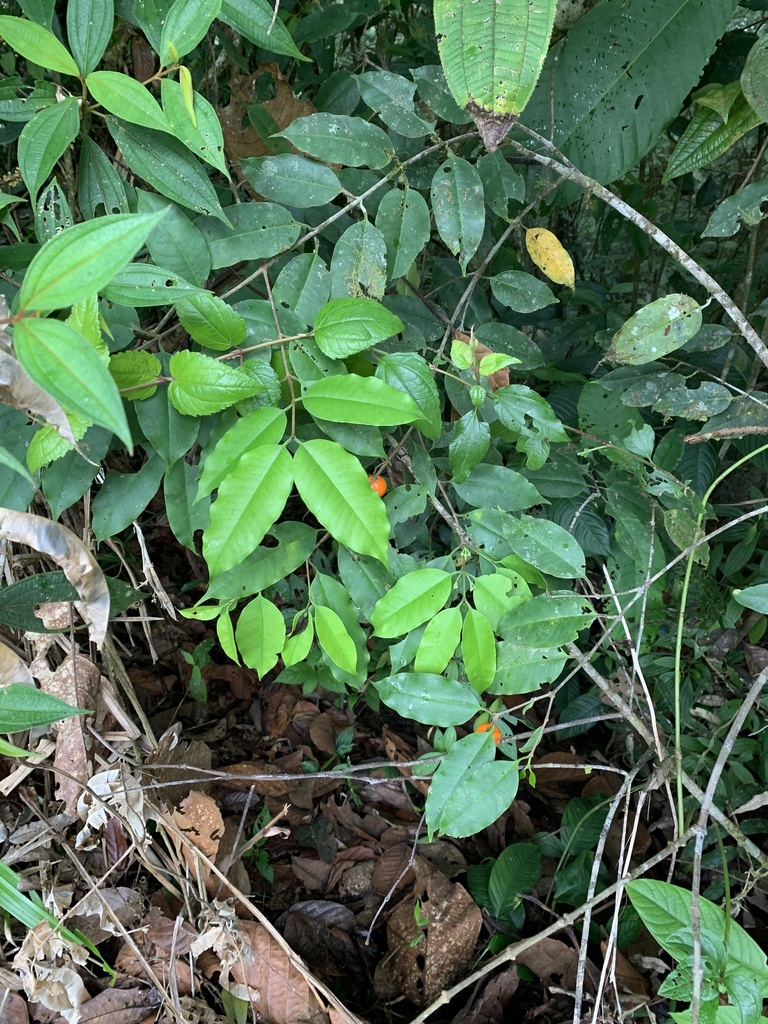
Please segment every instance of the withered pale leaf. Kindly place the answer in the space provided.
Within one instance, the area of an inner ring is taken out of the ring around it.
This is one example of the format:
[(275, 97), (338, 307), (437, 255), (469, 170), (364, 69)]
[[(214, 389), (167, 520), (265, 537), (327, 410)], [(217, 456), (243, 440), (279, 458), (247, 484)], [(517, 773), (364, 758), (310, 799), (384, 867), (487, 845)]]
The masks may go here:
[(4, 644), (0, 642), (0, 686), (5, 686), (15, 683), (22, 683), (30, 685), (34, 685), (33, 677), (27, 665), (17, 654)]
[(0, 538), (19, 544), (24, 544), (46, 555), (58, 564), (77, 591), (82, 603), (84, 616), (89, 622), (90, 638), (100, 650), (105, 637), (109, 618), (110, 598), (105, 577), (92, 554), (74, 533), (61, 525), (39, 516), (0, 507)]
[[(64, 802), (66, 812), (75, 817), (84, 785), (90, 778), (89, 756), (83, 718), (78, 715), (63, 720), (54, 726), (57, 744), (53, 767), (58, 781), (56, 797)], [(45, 691), (73, 706), (92, 710), (96, 707), (100, 670), (84, 656), (67, 657), (44, 685)]]
[(33, 381), (14, 357), (0, 348), (0, 401), (11, 407), (27, 411), (33, 415), (40, 417), (56, 429), (62, 438), (74, 445), (76, 441), (67, 417), (59, 403)]

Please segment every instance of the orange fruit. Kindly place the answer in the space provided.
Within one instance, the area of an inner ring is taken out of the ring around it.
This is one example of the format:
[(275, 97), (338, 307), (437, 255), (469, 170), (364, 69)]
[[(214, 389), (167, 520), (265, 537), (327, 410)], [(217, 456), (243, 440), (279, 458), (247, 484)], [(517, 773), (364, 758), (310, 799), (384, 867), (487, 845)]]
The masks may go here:
[(501, 743), (503, 736), (499, 727), (488, 722), (476, 726), (474, 731), (478, 733), (482, 733), (493, 730), (493, 740), (495, 745), (497, 746)]
[(372, 489), (382, 498), (384, 497), (388, 489), (386, 481), (383, 477), (377, 476), (369, 475), (368, 480)]

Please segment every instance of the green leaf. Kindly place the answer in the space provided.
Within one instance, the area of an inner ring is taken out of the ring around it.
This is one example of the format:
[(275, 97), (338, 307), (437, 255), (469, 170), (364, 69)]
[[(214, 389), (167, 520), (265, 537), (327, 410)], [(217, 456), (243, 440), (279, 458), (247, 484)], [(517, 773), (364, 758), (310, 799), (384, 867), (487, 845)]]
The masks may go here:
[(478, 610), (471, 608), (467, 610), (462, 632), (462, 654), (467, 678), (474, 689), (481, 693), (488, 689), (493, 682), (496, 674), (496, 645), (494, 632), (487, 618)]
[(524, 114), (525, 123), (550, 139), (582, 172), (604, 184), (613, 181), (637, 165), (653, 145), (663, 128), (678, 114), (688, 94), (699, 82), (702, 71), (735, 10), (734, 0), (654, 0), (653, 5), (621, 7), (609, 0), (602, 0), (569, 29), (565, 41), (551, 48), (536, 88)]
[(20, 172), (34, 203), (40, 190), (61, 157), (78, 133), (80, 125), (79, 102), (72, 96), (39, 111), (24, 127), (18, 141), (18, 163)]
[(3, 15), (0, 19), (0, 36), (10, 47), (28, 60), (49, 70), (77, 77), (79, 73), (78, 67), (69, 52), (50, 31), (33, 22), (18, 17)]
[(207, 530), (209, 522), (210, 499), (196, 503), (195, 499), (200, 472), (200, 465), (191, 465), (183, 459), (179, 459), (167, 469), (163, 482), (165, 507), (171, 532), (181, 544), (195, 552), (195, 532)]
[(320, 646), (336, 665), (353, 675), (356, 671), (357, 663), (357, 653), (355, 645), (339, 616), (331, 609), (317, 604), (314, 609), (314, 621), (316, 633)]
[(265, 386), (248, 373), (244, 367), (230, 366), (201, 353), (182, 351), (174, 353), (170, 360), (170, 372), (173, 378), (169, 386), (169, 397), (175, 408), (185, 416), (202, 416), (221, 411), (244, 399), (262, 393)]
[(516, 796), (519, 784), (518, 762), (514, 761), (496, 761), (482, 765), (463, 779), (437, 820), (433, 821), (427, 813), (427, 827), (437, 829), (441, 834), (459, 838), (474, 835), (492, 824), (508, 810)]
[(111, 470), (107, 472), (106, 478), (93, 502), (92, 529), (98, 542), (114, 536), (129, 526), (146, 508), (158, 491), (166, 468), (164, 460), (157, 454), (153, 454), (138, 472), (124, 474)]
[(198, 287), (167, 271), (162, 268), (149, 263), (135, 263), (128, 266), (113, 276), (109, 284), (102, 289), (103, 296), (110, 302), (131, 307), (150, 307), (171, 304), (189, 297), (199, 291)]
[(461, 637), (462, 622), (461, 609), (456, 607), (442, 609), (430, 619), (420, 641), (413, 666), (417, 673), (442, 674), (455, 652)]
[(485, 207), (482, 181), (475, 167), (462, 158), (452, 155), (435, 172), (431, 185), (431, 202), (437, 231), (449, 249), (458, 259), (463, 273), (466, 273), (467, 264), (476, 251), (482, 237), (485, 223)]
[(426, 361), (420, 355), (410, 352), (399, 352), (379, 357), (376, 375), (392, 388), (409, 396), (422, 414), (413, 424), (427, 437), (435, 441), (440, 437), (442, 430), (441, 405), (439, 394), (431, 371)]
[(761, 119), (742, 96), (734, 104), (725, 123), (717, 111), (712, 111), (705, 107), (698, 108), (672, 154), (661, 182), (666, 182), (707, 164), (728, 150), (747, 132), (761, 123)]
[(52, 695), (25, 684), (16, 683), (8, 686), (0, 687), (0, 733), (14, 733), (59, 721), (72, 716), (88, 714), (88, 710), (74, 707)]
[(452, 485), (461, 498), (472, 508), (499, 507), (507, 511), (519, 511), (545, 502), (536, 488), (521, 474), (504, 466), (492, 465), (483, 463), (476, 466), (464, 481), (452, 480)]
[(501, 568), (496, 572), (475, 578), (472, 593), (475, 606), (488, 620), (494, 630), (497, 630), (501, 620), (506, 613), (531, 597), (531, 591), (525, 580), (517, 573), (508, 569)]
[(172, 275), (176, 275), (197, 286), (209, 277), (212, 269), (210, 255), (200, 232), (181, 208), (164, 197), (137, 188), (138, 212), (143, 213), (165, 211), (165, 216), (147, 237), (146, 246), (154, 263)]
[(498, 628), (499, 634), (509, 643), (515, 646), (541, 649), (556, 648), (574, 640), (580, 630), (587, 628), (594, 620), (595, 614), (584, 599), (568, 594), (542, 594), (518, 605), (504, 616)]
[(230, 267), (242, 261), (269, 258), (290, 248), (299, 236), (301, 227), (286, 209), (276, 204), (264, 202), (243, 203), (228, 210), (231, 228), (217, 221), (206, 221), (200, 227), (210, 249), (214, 268)]
[(260, 596), (248, 603), (240, 615), (235, 632), (237, 644), (245, 664), (256, 671), (257, 676), (261, 679), (274, 667), (285, 642), (286, 629), (282, 614), (273, 603)]
[(171, 133), (172, 129), (163, 111), (157, 101), (147, 88), (130, 76), (112, 71), (97, 71), (88, 75), (85, 84), (96, 102), (112, 113), (126, 121), (163, 132)]
[(541, 855), (538, 847), (534, 843), (515, 842), (500, 853), (493, 866), (489, 882), (489, 894), (493, 916), (501, 921), (505, 921), (520, 902), (519, 896), (528, 893), (539, 879), (541, 872)]
[(617, 364), (640, 365), (651, 362), (681, 347), (697, 333), (702, 323), (701, 306), (692, 298), (683, 294), (671, 294), (644, 306), (627, 321), (614, 336), (606, 358)]
[(106, 216), (71, 227), (46, 242), (33, 259), (26, 273), (19, 295), (19, 305), (23, 311), (45, 311), (66, 307), (101, 290), (110, 280), (134, 255), (163, 214), (159, 213), (149, 215), (131, 214)]
[(152, 383), (162, 374), (162, 367), (160, 362), (154, 354), (144, 351), (118, 352), (109, 359), (109, 370), (118, 388), (122, 391), (126, 391), (124, 397), (128, 400), (143, 400), (151, 397), (157, 389), (156, 383)]
[(741, 77), (741, 84), (744, 95), (756, 115), (764, 122), (768, 121), (768, 39), (762, 35), (754, 44), (750, 50)]
[(243, 344), (246, 336), (246, 322), (230, 305), (211, 293), (202, 291), (176, 303), (176, 310), (181, 324), (193, 340), (204, 347), (220, 351), (225, 351)]
[(341, 359), (359, 352), (404, 330), (402, 321), (378, 302), (369, 298), (342, 298), (334, 298), (321, 307), (314, 320), (314, 336), (318, 346), (323, 353), (333, 359)]
[(435, 0), (434, 12), (439, 54), (447, 82), (458, 105), (472, 113), (488, 150), (494, 150), (527, 104), (542, 70), (555, 17), (556, 0), (508, 0), (501, 5), (495, 0), (475, 0), (471, 5), (457, 4), (449, 0)]
[(184, 145), (169, 135), (107, 116), (105, 120), (114, 141), (122, 152), (125, 162), (132, 171), (158, 191), (180, 205), (203, 214), (210, 214), (228, 223), (216, 193), (205, 171)]
[(303, 629), (299, 632), (291, 635), (286, 640), (281, 656), (284, 666), (288, 668), (305, 660), (312, 645), (314, 637), (314, 624), (311, 618), (307, 618)]
[(738, 604), (744, 607), (764, 614), (768, 614), (768, 584), (759, 584), (739, 590), (734, 590), (732, 595)]
[(190, 115), (184, 95), (180, 84), (166, 77), (161, 81), (161, 97), (164, 111), (174, 135), (184, 146), (198, 157), (229, 178), (229, 174), (224, 153), (224, 145), (222, 128), (215, 109), (203, 96), (196, 92), (193, 94), (194, 118)]
[(266, 199), (301, 209), (306, 209), (330, 203), (340, 193), (342, 186), (335, 173), (325, 165), (298, 154), (284, 154), (259, 158), (245, 158), (240, 162), (243, 173), (256, 192)]
[(280, 18), (276, 18), (273, 10), (267, 0), (223, 0), (219, 18), (251, 42), (275, 54), (283, 54), (302, 61), (312, 60), (300, 52)]
[(86, 218), (93, 219), (101, 206), (105, 214), (128, 213), (129, 207), (123, 180), (114, 168), (103, 150), (86, 136), (82, 136), (80, 158), (78, 169), (78, 200), (81, 211)]
[(437, 725), (444, 728), (463, 724), (480, 711), (484, 709), (475, 691), (466, 683), (448, 679), (436, 674), (403, 672), (386, 677), (373, 683), (382, 701), (405, 719), (426, 724)]
[(218, 15), (221, 8), (221, 0), (175, 0), (168, 11), (163, 24), (161, 43), (159, 53), (161, 65), (165, 67), (178, 62), (180, 58), (192, 51), (205, 36), (212, 22)]
[(501, 304), (521, 313), (530, 313), (558, 302), (551, 290), (546, 284), (529, 274), (518, 271), (508, 271), (490, 278), (491, 289), (494, 296)]
[(313, 416), (330, 421), (377, 426), (392, 426), (412, 422), (420, 418), (419, 410), (411, 398), (375, 377), (361, 377), (354, 374), (326, 377), (309, 385), (302, 397), (304, 408)]
[[(9, 468), (20, 475), (30, 484), (34, 487), (36, 487), (35, 481), (26, 467), (5, 448), (0, 446), (0, 464)], [(52, 427), (44, 427), (43, 430), (48, 430), (52, 431), (55, 437), (66, 447), (71, 448), (71, 444), (57, 434)], [(29, 451), (41, 429), (33, 438), (27, 453), (27, 457), (29, 460)], [(46, 463), (40, 461), (37, 466), (33, 467), (33, 471)]]
[(554, 682), (560, 675), (568, 659), (566, 655), (556, 648), (538, 648), (517, 646), (504, 641), (498, 645), (497, 656), (497, 673), (493, 684), (489, 689), (490, 693), (500, 695), (515, 695), (533, 692), (545, 685)]
[(375, 299), (383, 298), (387, 280), (387, 263), (386, 244), (380, 232), (367, 218), (350, 226), (336, 243), (330, 266), (332, 295), (336, 297), (349, 296), (356, 297), (363, 294)]
[(389, 164), (394, 155), (393, 145), (383, 130), (360, 118), (326, 113), (317, 113), (293, 121), (289, 127), (277, 134), (277, 138), (285, 138), (301, 151), (328, 163), (336, 163), (351, 167), (367, 166), (373, 169), (380, 169)]
[(114, 24), (114, 0), (69, 0), (66, 12), (67, 37), (71, 51), (82, 76), (86, 76), (99, 64), (111, 37)]
[(212, 577), (232, 568), (253, 552), (280, 515), (293, 486), (292, 462), (288, 451), (280, 445), (264, 444), (241, 455), (234, 469), (221, 481), (216, 499), (211, 507), (210, 523), (203, 536), (203, 552)]
[(415, 570), (401, 577), (397, 582), (376, 604), (371, 621), (376, 635), (383, 637), (394, 637), (402, 635), (429, 620), (441, 610), (451, 595), (454, 577), (439, 569), (425, 568)]
[[(277, 306), (292, 309), (306, 325), (314, 323), (317, 330), (317, 318), (322, 308), (328, 301), (330, 293), (330, 274), (321, 257), (316, 253), (305, 253), (295, 257), (286, 264), (280, 272), (273, 288), (273, 298)], [(351, 301), (341, 299), (336, 302)]]
[(132, 440), (123, 405), (116, 386), (106, 367), (88, 341), (75, 329), (59, 321), (50, 319), (24, 318), (17, 323), (14, 330), (14, 346), (19, 362), (33, 380), (70, 411), (75, 412), (91, 423), (97, 423), (114, 432), (130, 447)]
[(383, 502), (370, 487), (365, 470), (357, 459), (334, 442), (322, 440), (311, 440), (300, 445), (294, 457), (294, 475), (297, 488), (302, 499), (309, 510), (337, 541), (359, 554), (368, 555), (388, 565), (387, 552), (390, 527)]
[(431, 232), (429, 208), (421, 194), (414, 189), (410, 188), (405, 190), (392, 189), (383, 197), (376, 215), (376, 226), (384, 239), (386, 246), (389, 279), (395, 279), (406, 274), (412, 264), (429, 240)]
[(540, 518), (524, 515), (518, 518), (506, 516), (503, 521), (503, 531), (505, 539), (509, 542), (515, 554), (544, 573), (559, 578), (583, 578), (585, 569), (584, 554), (578, 543), (570, 533), (555, 523)]
[(463, 482), (485, 457), (490, 447), (490, 429), (487, 423), (479, 418), (476, 409), (472, 409), (458, 420), (454, 428), (454, 435), (449, 445), (449, 458), (454, 482)]
[(484, 186), (485, 201), (494, 213), (506, 220), (509, 215), (509, 199), (521, 202), (525, 200), (525, 181), (512, 167), (499, 149), (478, 158), (477, 169)]
[(219, 486), (229, 473), (234, 471), (241, 457), (250, 451), (263, 445), (278, 445), (282, 439), (286, 428), (287, 420), (285, 412), (273, 407), (264, 407), (246, 414), (221, 436), (211, 451), (207, 452), (199, 487), (198, 499), (210, 493)]
[(298, 522), (287, 521), (275, 525), (269, 532), (277, 542), (276, 546), (258, 548), (236, 567), (218, 576), (210, 582), (205, 598), (239, 599), (264, 590), (290, 575), (312, 555), (317, 539), (317, 530)]
[(752, 227), (760, 223), (763, 218), (762, 206), (768, 199), (768, 182), (765, 181), (748, 185), (720, 203), (711, 216), (703, 233), (703, 237), (727, 237), (736, 233), (741, 225)]

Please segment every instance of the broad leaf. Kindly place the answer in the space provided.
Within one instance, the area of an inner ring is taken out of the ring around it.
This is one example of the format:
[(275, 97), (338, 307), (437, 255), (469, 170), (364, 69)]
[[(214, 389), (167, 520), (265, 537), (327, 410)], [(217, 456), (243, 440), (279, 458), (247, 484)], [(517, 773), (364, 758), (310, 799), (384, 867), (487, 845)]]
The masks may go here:
[(451, 594), (454, 578), (444, 571), (432, 568), (416, 569), (402, 577), (376, 604), (371, 621), (376, 635), (383, 637), (394, 637), (402, 635), (431, 619), (443, 608)]
[(171, 127), (163, 111), (150, 91), (139, 82), (127, 75), (109, 71), (95, 71), (86, 78), (86, 85), (94, 99), (109, 112), (131, 123), (171, 134)]
[(240, 418), (235, 425), (220, 437), (215, 446), (206, 457), (199, 486), (198, 499), (210, 493), (219, 486), (226, 477), (235, 470), (239, 461), (243, 455), (263, 445), (276, 446), (282, 439), (285, 431), (287, 419), (284, 411), (271, 407), (265, 407), (253, 411)]
[(503, 520), (503, 534), (510, 544), (514, 553), (544, 573), (559, 578), (580, 578), (584, 576), (585, 566), (583, 551), (569, 532), (558, 525), (545, 519), (524, 515), (518, 518), (506, 515)]
[(606, 358), (617, 364), (639, 365), (652, 362), (681, 347), (697, 333), (702, 323), (701, 307), (695, 300), (685, 294), (672, 294), (659, 299), (640, 309), (615, 334)]
[(243, 261), (268, 258), (290, 248), (298, 237), (301, 229), (288, 210), (276, 204), (264, 202), (241, 203), (227, 211), (232, 227), (211, 219), (199, 224), (210, 250), (214, 268), (229, 267)]
[(419, 410), (421, 414), (414, 424), (426, 437), (436, 441), (442, 432), (441, 406), (440, 397), (432, 374), (426, 361), (419, 354), (408, 352), (398, 352), (379, 357), (376, 371), (376, 375), (391, 387), (409, 396)]
[(373, 299), (365, 298), (342, 298), (334, 298), (319, 310), (314, 321), (314, 336), (318, 346), (323, 353), (333, 359), (341, 359), (359, 352), (402, 331), (404, 327), (400, 319)]
[(393, 279), (406, 274), (415, 259), (429, 240), (431, 231), (429, 208), (421, 194), (414, 189), (409, 188), (405, 190), (393, 189), (386, 193), (379, 206), (376, 216), (376, 226), (383, 236), (386, 246), (389, 279)]
[(275, 16), (274, 10), (266, 0), (223, 0), (219, 14), (219, 18), (247, 39), (268, 51), (289, 56), (302, 61), (307, 61), (311, 59), (300, 52), (280, 18)]
[(82, 76), (87, 76), (99, 63), (111, 38), (114, 22), (114, 0), (68, 0), (66, 13), (67, 37), (70, 48)]
[(322, 164), (297, 154), (284, 154), (260, 158), (247, 158), (241, 161), (241, 168), (246, 178), (258, 193), (268, 200), (303, 209), (326, 205), (336, 198), (342, 186), (334, 171)]
[(244, 663), (255, 671), (260, 679), (274, 667), (285, 642), (286, 629), (282, 614), (272, 602), (260, 596), (248, 603), (242, 611), (235, 630), (235, 637)]
[(541, 650), (559, 647), (574, 640), (580, 630), (587, 628), (594, 620), (595, 614), (584, 599), (566, 594), (542, 594), (518, 605), (505, 615), (499, 624), (498, 631), (505, 641), (517, 647), (527, 647)]
[(435, 820), (427, 813), (427, 829), (434, 828), (442, 834), (459, 838), (473, 835), (491, 825), (508, 810), (516, 796), (519, 784), (519, 772), (517, 761), (494, 761), (483, 765), (465, 777), (447, 802), (439, 817)]
[(176, 303), (176, 310), (181, 324), (195, 342), (207, 348), (220, 351), (226, 351), (242, 344), (246, 336), (246, 322), (231, 306), (210, 292), (201, 291)]
[(164, 20), (159, 54), (162, 66), (166, 66), (177, 63), (179, 59), (193, 50), (204, 37), (213, 20), (217, 17), (221, 8), (222, 0), (174, 0)]
[(169, 397), (175, 408), (185, 416), (202, 416), (221, 411), (242, 400), (264, 392), (264, 385), (243, 367), (227, 365), (201, 353), (182, 351), (174, 353), (170, 361), (170, 371), (173, 377), (169, 387)]
[[(437, 725), (444, 728), (463, 724), (485, 707), (480, 702), (477, 694), (468, 684), (438, 675), (425, 673), (407, 673), (403, 672), (386, 677), (373, 683), (382, 701), (403, 717), (424, 724)], [(494, 746), (489, 736), (491, 751)]]
[(195, 155), (228, 177), (229, 173), (224, 155), (224, 145), (222, 128), (215, 109), (208, 100), (195, 91), (193, 95), (194, 120), (190, 115), (180, 84), (166, 77), (161, 81), (161, 94), (163, 109), (175, 137)]
[(259, 547), (239, 565), (211, 580), (205, 598), (240, 599), (269, 588), (289, 575), (310, 558), (317, 540), (317, 530), (299, 522), (286, 521), (275, 525), (268, 533), (277, 541), (276, 546)]
[(375, 299), (381, 299), (385, 291), (387, 279), (387, 257), (386, 244), (380, 231), (367, 218), (350, 226), (336, 243), (330, 266), (332, 295), (336, 298), (345, 296), (356, 297), (362, 294)]
[(423, 633), (414, 662), (414, 669), (418, 673), (442, 674), (455, 652), (461, 637), (462, 621), (461, 610), (458, 606), (443, 609), (431, 618)]
[(312, 383), (303, 394), (303, 405), (311, 415), (330, 421), (377, 426), (392, 426), (412, 422), (420, 418), (420, 413), (413, 399), (375, 377), (361, 377), (354, 374), (327, 377)]
[(329, 163), (337, 163), (352, 167), (366, 166), (377, 170), (389, 164), (394, 155), (394, 149), (388, 137), (382, 129), (360, 118), (324, 113), (317, 113), (296, 120), (286, 129), (278, 133), (278, 138), (285, 138), (301, 151)]
[(17, 150), (19, 170), (30, 194), (32, 202), (36, 201), (38, 193), (49, 177), (53, 169), (77, 134), (80, 126), (79, 103), (73, 96), (40, 111), (24, 127), (19, 138)]
[(145, 351), (128, 351), (117, 353), (110, 358), (109, 371), (124, 397), (129, 400), (142, 400), (152, 397), (157, 389), (156, 378), (162, 374), (162, 366), (156, 355)]
[(10, 47), (28, 60), (50, 70), (77, 77), (79, 73), (78, 67), (69, 52), (50, 31), (31, 21), (19, 17), (3, 15), (0, 19), (0, 36)]

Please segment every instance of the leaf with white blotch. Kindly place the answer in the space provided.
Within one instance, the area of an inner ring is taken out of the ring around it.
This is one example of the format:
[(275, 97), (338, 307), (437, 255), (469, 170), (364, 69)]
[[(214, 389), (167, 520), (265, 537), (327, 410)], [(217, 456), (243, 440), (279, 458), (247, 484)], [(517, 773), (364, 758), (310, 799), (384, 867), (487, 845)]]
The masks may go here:
[(640, 365), (654, 361), (678, 349), (694, 336), (701, 327), (702, 319), (701, 306), (692, 298), (684, 294), (670, 294), (639, 309), (615, 334), (606, 357), (610, 361), (617, 364)]
[(292, 153), (260, 158), (244, 158), (240, 165), (245, 178), (261, 196), (268, 200), (303, 209), (322, 206), (333, 201), (341, 191), (342, 186), (334, 171), (323, 164), (301, 155)]
[(383, 297), (387, 281), (387, 250), (385, 241), (380, 231), (369, 220), (365, 219), (350, 226), (336, 243), (330, 265), (332, 295), (336, 297), (365, 295), (378, 300)]
[(254, 551), (281, 514), (293, 485), (292, 463), (288, 451), (280, 445), (263, 445), (242, 454), (232, 471), (221, 481), (216, 499), (211, 507), (210, 523), (203, 535), (203, 553), (212, 577), (236, 566)]
[(294, 457), (294, 476), (298, 491), (307, 508), (336, 540), (358, 554), (369, 555), (388, 565), (387, 553), (390, 528), (384, 504), (370, 486), (366, 472), (358, 460), (333, 441), (311, 440), (301, 444)]
[(556, 648), (573, 641), (581, 630), (586, 628), (595, 620), (595, 614), (583, 598), (564, 592), (539, 595), (515, 607), (502, 618), (497, 631), (506, 642), (515, 647), (527, 647), (539, 649)]
[(229, 366), (201, 353), (182, 351), (174, 353), (170, 360), (170, 372), (173, 378), (169, 386), (169, 397), (174, 407), (181, 413), (188, 416), (202, 416), (221, 411), (247, 398), (264, 392), (264, 385), (240, 366)]
[(67, 579), (77, 591), (83, 606), (83, 614), (89, 621), (89, 636), (100, 650), (105, 637), (109, 618), (110, 598), (104, 574), (90, 551), (77, 536), (65, 527), (46, 518), (8, 509), (0, 509), (0, 538), (16, 544), (24, 544), (48, 556), (62, 569)]
[(503, 534), (512, 547), (515, 554), (537, 568), (540, 572), (560, 578), (584, 578), (585, 566), (584, 554), (578, 543), (567, 530), (557, 524), (541, 518), (523, 515), (518, 518), (508, 515), (503, 518)]
[(748, 55), (741, 77), (741, 84), (744, 95), (753, 111), (761, 118), (763, 122), (768, 121), (768, 38), (764, 34), (753, 45)]
[(336, 163), (351, 167), (367, 166), (375, 170), (385, 167), (394, 157), (394, 146), (382, 129), (360, 118), (326, 113), (317, 113), (295, 120), (287, 129), (275, 134), (279, 138), (285, 138), (301, 151), (329, 163)]
[(482, 181), (475, 167), (464, 159), (451, 154), (435, 173), (431, 185), (431, 202), (438, 233), (448, 248), (458, 258), (463, 274), (479, 245), (485, 225), (485, 207)]
[(374, 299), (342, 297), (326, 302), (318, 312), (314, 322), (314, 338), (323, 353), (333, 359), (341, 359), (362, 351), (374, 344), (402, 332), (404, 328), (402, 321)]

